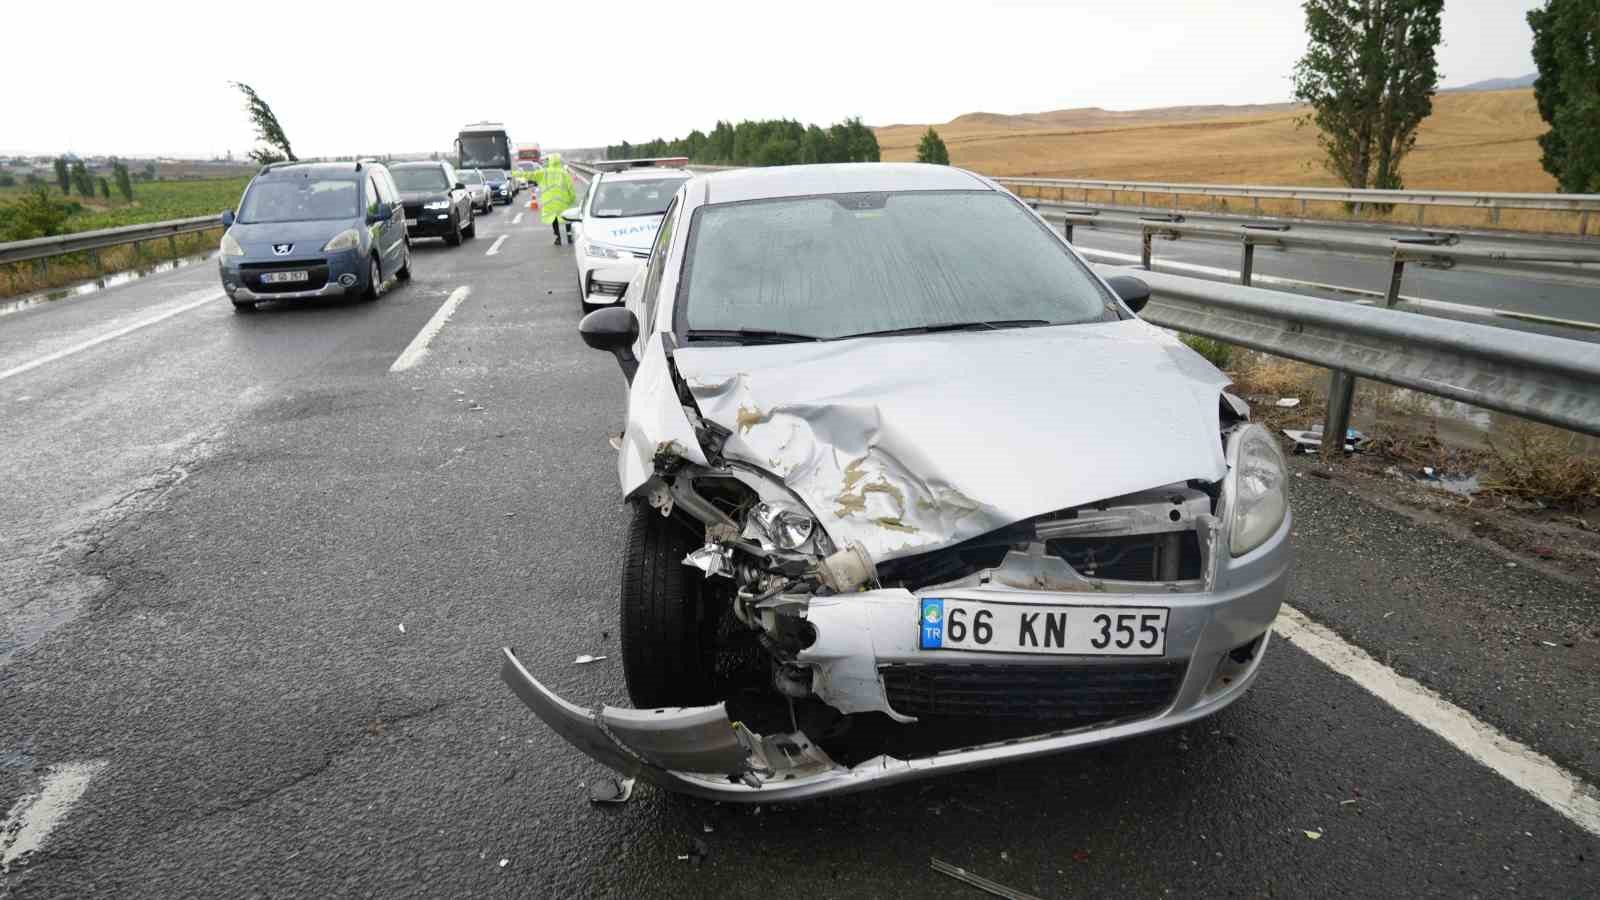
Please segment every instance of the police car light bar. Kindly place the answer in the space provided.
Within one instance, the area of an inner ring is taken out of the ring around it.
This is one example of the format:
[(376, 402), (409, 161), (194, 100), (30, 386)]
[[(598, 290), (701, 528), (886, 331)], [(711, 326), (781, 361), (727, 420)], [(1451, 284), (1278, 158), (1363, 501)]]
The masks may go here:
[(596, 161), (588, 164), (598, 171), (614, 172), (637, 168), (660, 167), (684, 167), (688, 165), (689, 158), (679, 157), (640, 158), (636, 159)]

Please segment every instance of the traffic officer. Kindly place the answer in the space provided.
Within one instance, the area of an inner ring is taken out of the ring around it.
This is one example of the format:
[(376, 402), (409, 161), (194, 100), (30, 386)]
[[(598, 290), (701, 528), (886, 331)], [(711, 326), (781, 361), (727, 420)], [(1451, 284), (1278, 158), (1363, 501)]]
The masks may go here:
[(561, 232), (562, 224), (560, 214), (575, 203), (575, 188), (570, 174), (563, 164), (559, 153), (551, 153), (543, 169), (532, 173), (532, 178), (540, 187), (539, 203), (542, 222), (551, 224), (555, 237), (554, 244), (558, 246), (562, 244)]

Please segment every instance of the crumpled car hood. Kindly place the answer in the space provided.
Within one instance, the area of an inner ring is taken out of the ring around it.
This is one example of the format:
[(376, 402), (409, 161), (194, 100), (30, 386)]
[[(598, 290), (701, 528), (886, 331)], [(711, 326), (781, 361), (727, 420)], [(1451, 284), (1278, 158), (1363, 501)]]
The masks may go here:
[(777, 475), (807, 503), (837, 545), (857, 540), (879, 561), (929, 551), (1043, 513), (1187, 479), (1217, 481), (1226, 473), (1219, 431), (1219, 394), (1228, 379), (1177, 339), (1137, 319), (1108, 323), (758, 346), (678, 349), (673, 358), (704, 416), (731, 431), (723, 456), (753, 464)]

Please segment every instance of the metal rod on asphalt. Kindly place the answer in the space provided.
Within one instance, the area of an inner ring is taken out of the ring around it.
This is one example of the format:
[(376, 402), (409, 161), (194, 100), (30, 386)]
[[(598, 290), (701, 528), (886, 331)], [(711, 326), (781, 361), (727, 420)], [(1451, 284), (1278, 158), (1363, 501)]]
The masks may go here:
[(1347, 372), (1340, 370), (1332, 370), (1330, 376), (1327, 407), (1320, 449), (1323, 458), (1338, 458), (1342, 453), (1349, 424), (1350, 410), (1354, 392), (1356, 379)]

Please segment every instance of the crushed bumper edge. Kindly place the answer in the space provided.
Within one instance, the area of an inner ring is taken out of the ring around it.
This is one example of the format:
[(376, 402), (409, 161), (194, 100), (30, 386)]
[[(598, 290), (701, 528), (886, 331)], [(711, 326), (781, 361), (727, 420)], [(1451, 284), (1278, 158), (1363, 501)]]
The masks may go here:
[[(510, 647), (503, 649), (501, 676), (522, 702), (555, 732), (596, 761), (624, 775), (638, 777), (671, 791), (723, 802), (761, 803), (794, 801), (867, 790), (909, 780), (945, 774), (1114, 742), (1186, 725), (1219, 712), (1243, 695), (1260, 672), (1259, 662), (1225, 694), (1186, 710), (1042, 735), (1033, 738), (965, 748), (909, 760), (881, 755), (850, 768), (837, 765), (802, 734), (762, 738), (728, 719), (724, 705), (658, 710), (635, 710), (603, 706), (592, 712), (564, 700), (531, 676)], [(688, 772), (666, 767), (669, 758), (695, 766)], [(647, 721), (647, 732), (632, 726)]]

